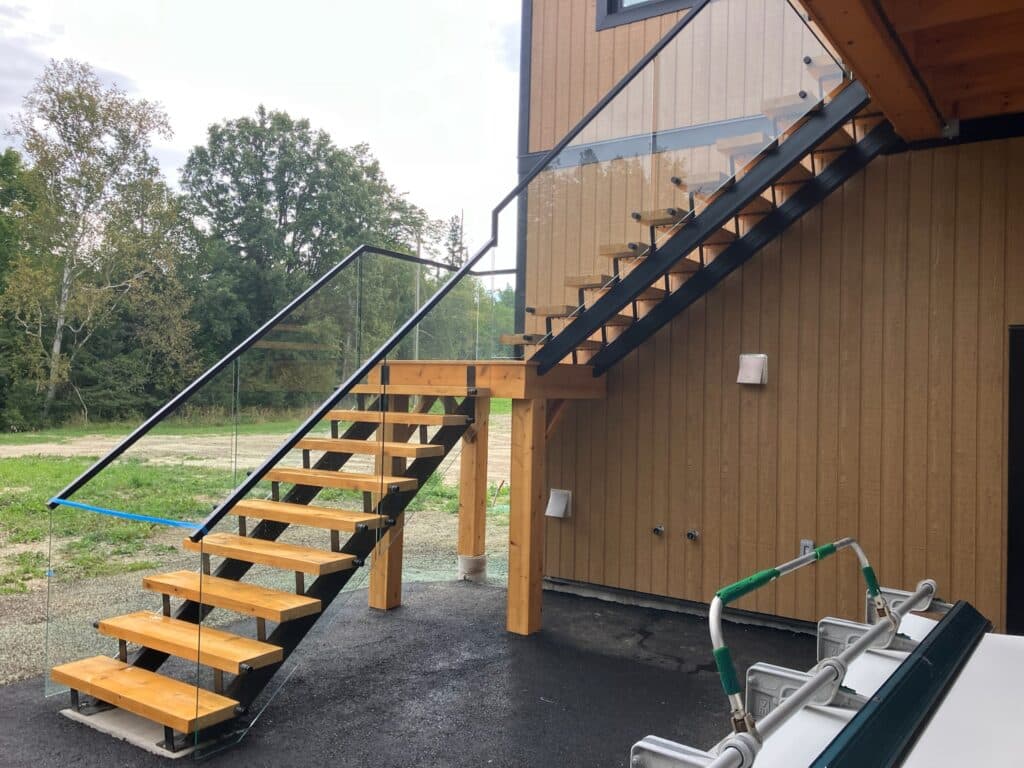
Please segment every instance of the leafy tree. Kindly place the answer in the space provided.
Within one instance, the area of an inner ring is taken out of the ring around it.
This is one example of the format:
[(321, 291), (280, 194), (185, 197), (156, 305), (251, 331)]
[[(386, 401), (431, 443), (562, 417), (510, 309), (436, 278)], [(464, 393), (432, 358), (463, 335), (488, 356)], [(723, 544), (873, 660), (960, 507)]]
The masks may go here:
[(426, 219), (422, 211), (405, 201), (386, 180), (381, 169), (365, 144), (342, 150), (335, 146), (326, 132), (312, 129), (307, 119), (294, 119), (284, 112), (267, 110), (261, 106), (253, 117), (243, 117), (210, 126), (206, 145), (193, 148), (183, 169), (182, 184), (188, 210), (205, 239), (208, 267), (197, 272), (211, 276), (216, 271), (231, 270), (233, 289), (254, 315), (238, 318), (247, 330), (253, 325), (360, 244), (366, 242), (392, 247), (405, 246)]
[(20, 154), (13, 148), (7, 148), (0, 156), (0, 290), (3, 285), (3, 277), (21, 242), (21, 220), (32, 207), (32, 200), (26, 170), (23, 165)]
[[(148, 101), (131, 99), (116, 86), (104, 87), (88, 65), (67, 60), (51, 62), (24, 100), (22, 112), (14, 117), (13, 131), (32, 163), (30, 187), (36, 206), (21, 219), (24, 249), (14, 257), (0, 301), (0, 312), (11, 319), (20, 332), (19, 352), (24, 356), (23, 372), (43, 395), (42, 416), (48, 416), (62, 386), (69, 385), (86, 413), (86, 403), (74, 377), (79, 359), (94, 340), (119, 322), (122, 313), (145, 291), (155, 302), (160, 295), (153, 287), (176, 280), (178, 214), (173, 196), (160, 178), (157, 162), (150, 152), (153, 137), (171, 134), (163, 110)], [(171, 315), (180, 326), (188, 303), (172, 290), (164, 295), (166, 303), (152, 313), (169, 323)]]

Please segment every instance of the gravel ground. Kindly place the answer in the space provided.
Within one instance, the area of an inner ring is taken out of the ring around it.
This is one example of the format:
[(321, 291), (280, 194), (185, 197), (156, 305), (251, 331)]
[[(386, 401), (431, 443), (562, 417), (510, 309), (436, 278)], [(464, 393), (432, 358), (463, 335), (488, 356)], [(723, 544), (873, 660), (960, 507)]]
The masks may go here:
[[(150, 434), (130, 449), (125, 456), (166, 464), (183, 464), (219, 469), (232, 469), (232, 437), (225, 435), (194, 435), (182, 436)], [(110, 451), (120, 441), (120, 437), (95, 435), (71, 438), (63, 442), (12, 444), (0, 444), (0, 458), (15, 458), (25, 456), (100, 456)], [(511, 418), (509, 414), (497, 414), (490, 417), (488, 478), (493, 483), (508, 482), (510, 467), (510, 428)], [(237, 461), (240, 468), (256, 467), (284, 441), (285, 434), (254, 434), (237, 436)], [(441, 471), (446, 482), (455, 483), (458, 477), (460, 443), (445, 460)], [(371, 461), (370, 457), (353, 457), (348, 466), (355, 469), (364, 471)]]
[[(157, 568), (69, 583), (59, 580), (60, 562), (54, 561), (55, 580), (50, 591), (44, 578), (28, 584), (28, 593), (0, 596), (0, 685), (39, 674), (53, 664), (95, 653), (109, 653), (115, 642), (101, 637), (91, 628), (94, 620), (135, 610), (160, 610), (160, 597), (142, 591), (141, 580), (147, 575), (175, 570), (197, 570), (199, 555), (180, 551), (181, 531), (158, 530), (148, 544), (164, 544), (175, 551), (143, 557), (158, 564)], [(457, 515), (439, 510), (421, 510), (407, 514), (403, 575), (408, 582), (449, 580), (456, 577)], [(224, 436), (148, 436), (133, 449), (133, 455), (157, 462), (194, 464), (209, 467), (230, 468), (230, 443)], [(120, 438), (93, 436), (69, 439), (65, 442), (0, 446), (0, 459), (33, 455), (54, 456), (96, 456), (112, 448)], [(491, 583), (505, 585), (507, 578), (507, 515), (499, 514), (489, 517), (487, 535), (488, 573)], [(492, 415), (488, 479), (495, 483), (508, 482), (510, 415)], [(281, 435), (245, 435), (238, 438), (239, 464), (256, 464), (281, 442)], [(257, 566), (251, 570), (246, 580), (293, 591), (294, 575)], [(327, 532), (291, 527), (281, 541), (320, 547), (327, 545)], [(454, 449), (438, 470), (445, 483), (459, 483), (459, 448)], [(354, 457), (349, 467), (368, 471), (368, 457)], [(0, 546), (0, 555), (13, 554), (19, 545)], [(366, 578), (367, 568), (352, 582), (353, 589)], [(59, 553), (61, 542), (54, 542), (53, 553)], [(46, 549), (37, 543), (29, 549)], [(225, 613), (222, 622), (233, 616)]]
[[(141, 589), (142, 579), (148, 575), (176, 570), (198, 570), (199, 556), (179, 549), (159, 559), (157, 568), (69, 583), (55, 579), (49, 591), (45, 580), (30, 583), (28, 593), (0, 596), (0, 685), (40, 674), (52, 664), (101, 653), (109, 654), (116, 651), (116, 642), (95, 632), (91, 624), (98, 619), (139, 610), (160, 610), (160, 597)], [(457, 516), (444, 511), (422, 510), (407, 515), (403, 575), (407, 582), (455, 580), (456, 574)], [(507, 580), (507, 523), (504, 515), (489, 518), (487, 531), (488, 577), (492, 584), (504, 586)], [(290, 591), (294, 590), (294, 575), (256, 565), (245, 580)], [(322, 547), (326, 545), (327, 532), (293, 527), (287, 531), (281, 541)], [(178, 545), (183, 534), (173, 531), (160, 531), (154, 541)], [(363, 586), (370, 569), (365, 567), (350, 583), (349, 590)], [(228, 611), (211, 616), (214, 626), (238, 617)]]

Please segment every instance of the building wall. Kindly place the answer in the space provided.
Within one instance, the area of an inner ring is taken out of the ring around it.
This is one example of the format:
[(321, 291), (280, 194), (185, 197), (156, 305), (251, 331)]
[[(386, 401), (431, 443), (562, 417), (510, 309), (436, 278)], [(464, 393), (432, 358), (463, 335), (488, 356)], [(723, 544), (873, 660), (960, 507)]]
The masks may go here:
[[(935, 578), (944, 596), (970, 600), (997, 624), (1003, 621), (1005, 592), (1007, 328), (1024, 322), (1024, 189), (1024, 138), (910, 152), (880, 158), (610, 372), (607, 401), (573, 403), (548, 445), (550, 485), (574, 491), (574, 517), (547, 521), (546, 575), (704, 602), (724, 583), (797, 555), (800, 538), (823, 542), (850, 535), (861, 539), (884, 584), (911, 589), (920, 578)], [(811, 620), (829, 614), (854, 618), (862, 614), (862, 585), (853, 557), (844, 554), (742, 600), (740, 608)], [(735, 383), (740, 352), (768, 354), (768, 386), (746, 388)], [(684, 537), (689, 528), (701, 532), (696, 544)]]

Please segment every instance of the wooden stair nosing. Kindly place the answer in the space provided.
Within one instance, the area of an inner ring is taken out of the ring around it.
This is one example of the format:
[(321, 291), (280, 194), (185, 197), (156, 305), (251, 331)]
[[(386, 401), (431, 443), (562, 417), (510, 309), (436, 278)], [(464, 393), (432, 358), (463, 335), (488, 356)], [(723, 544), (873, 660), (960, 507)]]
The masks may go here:
[(360, 384), (355, 386), (350, 390), (349, 394), (360, 395), (373, 395), (386, 394), (408, 396), (437, 397), (489, 397), (489, 391), (483, 388), (469, 387), (408, 384), (390, 384), (386, 385), (374, 384)]
[(191, 571), (177, 571), (143, 578), (143, 586), (146, 590), (227, 610), (237, 613), (280, 623), (319, 613), (322, 607), (319, 599), (264, 587), (250, 583), (237, 581)]
[(328, 412), (326, 419), (332, 421), (360, 422), (365, 423), (379, 423), (418, 426), (455, 426), (464, 424), (468, 421), (466, 416), (457, 414), (420, 413), (401, 411), (385, 411), (346, 409), (336, 409)]
[(567, 287), (588, 289), (589, 288), (603, 288), (615, 281), (615, 276), (597, 273), (596, 274), (576, 275), (570, 276), (565, 279), (565, 284)]
[(208, 534), (197, 543), (188, 538), (183, 541), (183, 547), (188, 550), (282, 569), (320, 576), (354, 568), (356, 557), (350, 554), (333, 552), (274, 541), (214, 532)]
[(325, 529), (350, 532), (356, 531), (358, 526), (364, 526), (369, 529), (386, 528), (387, 518), (382, 515), (286, 502), (253, 499), (240, 502), (229, 510), (229, 514)]
[(407, 477), (369, 474), (290, 467), (275, 467), (267, 472), (263, 479), (272, 482), (281, 482), (313, 487), (343, 489), (385, 494), (396, 491), (415, 491), (418, 487), (417, 479)]
[(116, 638), (234, 674), (240, 674), (246, 665), (257, 669), (283, 661), (283, 649), (264, 642), (194, 623), (144, 611), (100, 620), (96, 626), (100, 634)]
[(445, 455), (443, 446), (431, 443), (420, 443), (385, 441), (370, 439), (362, 440), (346, 438), (308, 437), (300, 440), (296, 445), (295, 449), (364, 455), (381, 455), (406, 458), (438, 457)]
[(55, 682), (135, 714), (181, 733), (190, 733), (232, 719), (239, 702), (222, 695), (104, 656), (96, 656), (53, 667), (50, 674)]

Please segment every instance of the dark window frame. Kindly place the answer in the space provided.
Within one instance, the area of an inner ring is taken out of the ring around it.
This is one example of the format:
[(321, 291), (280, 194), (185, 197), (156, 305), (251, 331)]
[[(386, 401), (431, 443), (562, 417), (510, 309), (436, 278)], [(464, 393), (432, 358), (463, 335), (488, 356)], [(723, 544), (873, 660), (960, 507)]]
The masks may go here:
[(699, 0), (653, 0), (631, 7), (623, 7), (622, 0), (597, 0), (596, 28), (598, 31), (613, 28), (620, 25), (641, 21), (650, 18), (691, 8)]

